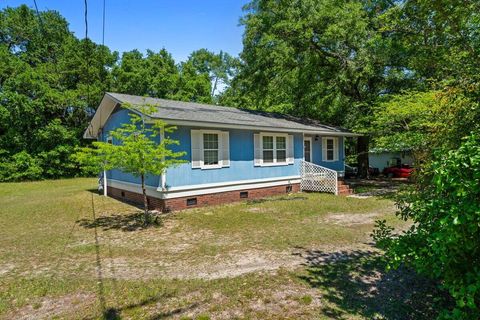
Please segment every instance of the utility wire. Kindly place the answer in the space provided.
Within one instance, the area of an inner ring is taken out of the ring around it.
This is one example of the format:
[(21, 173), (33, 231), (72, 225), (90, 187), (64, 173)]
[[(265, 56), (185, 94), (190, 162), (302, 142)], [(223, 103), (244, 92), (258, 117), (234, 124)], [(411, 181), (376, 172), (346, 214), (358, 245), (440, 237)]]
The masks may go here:
[(104, 45), (105, 35), (105, 19), (106, 5), (105, 7), (106, 0), (103, 0), (103, 18), (102, 35), (102, 45)]
[(86, 65), (86, 81), (87, 107), (88, 109), (90, 97), (90, 85), (89, 87), (90, 81), (90, 74), (89, 69), (90, 61), (89, 57), (90, 57), (89, 51), (88, 30), (88, 1), (84, 0), (84, 11), (85, 31), (85, 45)]
[(40, 25), (43, 35), (44, 33), (44, 28), (43, 21), (40, 14), (37, 4), (36, 0), (33, 0), (37, 16), (39, 20)]

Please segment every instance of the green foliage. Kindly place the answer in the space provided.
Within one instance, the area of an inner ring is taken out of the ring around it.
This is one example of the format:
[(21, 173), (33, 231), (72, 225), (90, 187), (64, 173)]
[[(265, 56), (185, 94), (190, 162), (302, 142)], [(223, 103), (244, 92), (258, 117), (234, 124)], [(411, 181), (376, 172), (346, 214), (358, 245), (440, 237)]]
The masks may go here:
[[(91, 171), (81, 171), (72, 161), (70, 156), (76, 148), (86, 144), (81, 137), (104, 92), (110, 91), (187, 101), (212, 102), (212, 83), (227, 83), (233, 72), (234, 59), (226, 53), (214, 54), (203, 49), (191, 54), (192, 58), (181, 64), (176, 64), (170, 53), (165, 49), (155, 52), (148, 50), (145, 55), (136, 50), (123, 53), (120, 60), (118, 52), (112, 52), (105, 46), (98, 45), (89, 40), (80, 40), (69, 30), (67, 21), (56, 11), (42, 11), (39, 18), (34, 10), (23, 5), (16, 8), (6, 8), (0, 11), (0, 151), (0, 181), (66, 177), (91, 173)], [(15, 166), (15, 158), (22, 162)]]
[(320, 119), (324, 122), (351, 127), (359, 126), (363, 118), (369, 115), (371, 105), (381, 93), (398, 91), (408, 78), (394, 59), (397, 52), (390, 48), (391, 41), (382, 30), (384, 6), (393, 6), (379, 1), (369, 6), (367, 1), (303, 0), (292, 1), (257, 0), (247, 4), (242, 22), (245, 26), (244, 47), (241, 57), (243, 61), (238, 76), (232, 83), (232, 88), (228, 89), (223, 99), (247, 107), (257, 108)]
[[(144, 198), (145, 222), (149, 222), (148, 207), (147, 197), (145, 187), (145, 178), (148, 174), (159, 175), (163, 174), (167, 168), (185, 162), (177, 158), (184, 156), (186, 152), (173, 152), (169, 147), (172, 145), (179, 144), (178, 140), (173, 140), (164, 135), (174, 131), (176, 127), (168, 126), (163, 122), (159, 120), (153, 120), (147, 116), (153, 112), (153, 107), (149, 106), (134, 107), (141, 115), (134, 113), (130, 114), (131, 123), (125, 123), (120, 127), (108, 133), (113, 139), (113, 143), (98, 141), (92, 143), (92, 147), (79, 148), (72, 158), (81, 165), (87, 172), (96, 172), (116, 168), (140, 178)], [(161, 135), (160, 142), (155, 141)]]
[(383, 240), (390, 242), (387, 252), (391, 267), (398, 267), (405, 263), (423, 274), (439, 280), (450, 293), (456, 303), (455, 309), (444, 313), (444, 318), (465, 319), (475, 319), (480, 318), (480, 239), (480, 135), (477, 131), (467, 138), (457, 150), (451, 150), (447, 154), (439, 153), (435, 156), (435, 160), (425, 167), (422, 183), (398, 203), (402, 220), (410, 219), (413, 223), (412, 227), (405, 233), (393, 239), (384, 226), (380, 225), (377, 234), (382, 236)]
[[(166, 126), (165, 123), (159, 120), (154, 120), (152, 124), (146, 124), (146, 116), (140, 116), (132, 112), (130, 123), (125, 123), (119, 128), (109, 133), (116, 142), (115, 144), (111, 144), (103, 142), (94, 142), (94, 146), (102, 150), (111, 166), (138, 177), (144, 176), (148, 174), (161, 175), (169, 167), (185, 161), (177, 159), (185, 155), (185, 152), (173, 152), (169, 147), (172, 145), (179, 145), (178, 141), (170, 139), (166, 136), (161, 139), (159, 144), (154, 139), (162, 133), (167, 134), (172, 132), (177, 128), (170, 126)], [(148, 109), (142, 108), (138, 110), (143, 114), (149, 114)]]
[(375, 242), (377, 246), (383, 249), (387, 249), (390, 245), (392, 240), (392, 233), (395, 229), (391, 226), (387, 225), (387, 223), (385, 219), (383, 220), (379, 220), (375, 221), (374, 229), (370, 235)]
[(3, 181), (36, 180), (42, 177), (43, 170), (40, 164), (39, 160), (33, 157), (25, 151), (21, 151), (21, 152), (14, 154), (8, 161), (0, 162), (0, 179)]
[(217, 95), (217, 91), (221, 91), (225, 86), (229, 86), (230, 82), (237, 74), (240, 63), (239, 59), (233, 57), (227, 53), (222, 51), (216, 54), (206, 49), (202, 49), (195, 51), (190, 55), (189, 59), (196, 71), (209, 77), (210, 83), (212, 83), (211, 96), (214, 97)]
[(442, 105), (439, 98), (439, 92), (433, 91), (427, 92), (408, 92), (397, 95), (389, 96), (374, 109), (371, 131), (374, 138), (373, 142), (376, 148), (392, 151), (417, 150), (425, 148), (428, 143), (428, 137), (442, 124), (438, 122), (438, 117), (442, 110)]

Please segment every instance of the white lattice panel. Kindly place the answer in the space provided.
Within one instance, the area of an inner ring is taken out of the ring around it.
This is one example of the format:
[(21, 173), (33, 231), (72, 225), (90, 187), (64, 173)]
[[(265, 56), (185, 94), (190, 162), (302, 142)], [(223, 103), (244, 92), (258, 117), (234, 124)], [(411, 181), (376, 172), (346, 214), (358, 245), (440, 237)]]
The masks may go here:
[(301, 161), (301, 189), (308, 191), (324, 192), (337, 194), (338, 188), (338, 182), (337, 171), (323, 167), (306, 161)]

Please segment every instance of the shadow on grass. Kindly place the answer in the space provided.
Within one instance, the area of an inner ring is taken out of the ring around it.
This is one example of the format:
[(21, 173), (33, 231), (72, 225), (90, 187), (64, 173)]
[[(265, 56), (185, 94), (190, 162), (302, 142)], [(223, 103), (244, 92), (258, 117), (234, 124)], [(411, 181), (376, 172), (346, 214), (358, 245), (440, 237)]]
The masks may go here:
[[(103, 311), (103, 319), (108, 320), (118, 320), (122, 319), (121, 313), (127, 311), (138, 308), (140, 308), (161, 302), (163, 300), (168, 297), (162, 295), (158, 295), (142, 300), (142, 301), (117, 308), (111, 307)], [(162, 319), (178, 315), (187, 311), (198, 307), (200, 303), (193, 303), (188, 306), (167, 311), (151, 315), (145, 319), (153, 320)]]
[(358, 250), (356, 251), (343, 251), (332, 253), (326, 253), (319, 251), (308, 251), (305, 255), (306, 273), (300, 277), (312, 287), (320, 289), (322, 297), (325, 301), (322, 308), (322, 313), (332, 319), (346, 319), (354, 313), (370, 319), (435, 319), (437, 306), (434, 302), (440, 298), (446, 301), (446, 296), (444, 292), (439, 291), (434, 283), (404, 268), (387, 272), (385, 262), (381, 254), (372, 250)]
[(144, 219), (143, 212), (135, 212), (137, 213), (123, 214), (118, 214), (107, 216), (101, 216), (94, 219), (81, 219), (76, 221), (79, 225), (85, 228), (89, 229), (96, 228), (100, 228), (103, 230), (111, 230), (134, 231), (141, 230), (154, 227), (158, 227), (161, 223), (161, 222), (145, 224)]

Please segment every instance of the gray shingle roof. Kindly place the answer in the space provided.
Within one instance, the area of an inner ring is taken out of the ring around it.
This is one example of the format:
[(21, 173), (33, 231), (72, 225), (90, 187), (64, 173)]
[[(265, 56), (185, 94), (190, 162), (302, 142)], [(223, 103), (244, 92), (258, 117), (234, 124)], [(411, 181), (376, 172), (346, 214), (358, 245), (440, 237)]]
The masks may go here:
[(290, 116), (252, 110), (221, 106), (170, 100), (155, 98), (138, 96), (116, 93), (105, 93), (122, 104), (129, 104), (133, 107), (148, 104), (156, 107), (156, 111), (150, 117), (167, 120), (188, 121), (247, 126), (253, 128), (258, 127), (277, 128), (303, 131), (341, 133), (349, 134), (349, 131), (338, 127), (324, 125), (315, 120), (307, 119), (302, 119)]

